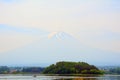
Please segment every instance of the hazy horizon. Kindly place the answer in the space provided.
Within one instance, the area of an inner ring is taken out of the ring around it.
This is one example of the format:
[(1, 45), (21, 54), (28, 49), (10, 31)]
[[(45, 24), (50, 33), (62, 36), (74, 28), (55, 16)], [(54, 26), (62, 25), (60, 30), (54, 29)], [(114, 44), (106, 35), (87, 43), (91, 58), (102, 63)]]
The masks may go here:
[(119, 58), (120, 60), (120, 1), (118, 0), (64, 0), (0, 0), (0, 65), (34, 65), (38, 65), (40, 64), (44, 66), (53, 63), (60, 61), (74, 61), (78, 62), (81, 61), (89, 63), (95, 65), (105, 65), (112, 66), (116, 65), (116, 66), (120, 65)]

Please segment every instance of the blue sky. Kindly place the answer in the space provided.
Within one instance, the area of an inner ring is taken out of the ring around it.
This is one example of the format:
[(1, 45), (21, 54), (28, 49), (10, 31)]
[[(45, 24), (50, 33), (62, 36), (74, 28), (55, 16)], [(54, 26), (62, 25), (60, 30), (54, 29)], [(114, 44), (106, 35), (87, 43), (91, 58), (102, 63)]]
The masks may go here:
[(89, 47), (92, 48), (101, 50), (115, 53), (119, 53), (118, 56), (120, 56), (120, 1), (118, 0), (0, 0), (0, 38), (1, 36), (0, 45), (0, 51), (1, 55), (4, 53), (16, 50), (17, 49), (23, 47), (27, 45), (35, 42), (39, 40), (44, 36), (46, 36), (50, 34), (48, 33), (61, 32), (65, 32), (75, 37), (80, 43)]

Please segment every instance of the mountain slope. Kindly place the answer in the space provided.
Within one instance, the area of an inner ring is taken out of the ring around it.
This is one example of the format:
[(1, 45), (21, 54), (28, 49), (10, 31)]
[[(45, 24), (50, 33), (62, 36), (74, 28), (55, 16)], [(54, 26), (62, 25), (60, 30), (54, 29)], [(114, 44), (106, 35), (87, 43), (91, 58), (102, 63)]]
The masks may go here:
[[(49, 34), (45, 37), (38, 41), (28, 45), (24, 47), (22, 47), (13, 51), (5, 53), (0, 57), (1, 59), (0, 63), (11, 64), (29, 64), (50, 63), (60, 61), (83, 61), (95, 64), (101, 64), (102, 62), (103, 66), (105, 64), (115, 63), (114, 64), (120, 63), (116, 60), (112, 60), (115, 59), (119, 59), (120, 57), (116, 55), (117, 53), (108, 52), (106, 51), (102, 51), (98, 49), (96, 49), (90, 48), (81, 44), (80, 43), (79, 41), (72, 36), (64, 32), (53, 32)], [(109, 56), (104, 56), (107, 55)]]

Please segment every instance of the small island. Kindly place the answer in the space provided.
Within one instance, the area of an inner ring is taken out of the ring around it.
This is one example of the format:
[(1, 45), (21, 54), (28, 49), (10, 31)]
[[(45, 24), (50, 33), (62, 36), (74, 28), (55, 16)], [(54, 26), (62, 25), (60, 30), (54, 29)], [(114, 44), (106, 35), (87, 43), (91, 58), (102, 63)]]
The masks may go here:
[(87, 64), (89, 63), (81, 62), (66, 62), (62, 61), (64, 62), (58, 62), (55, 64), (53, 64), (47, 67), (43, 70), (43, 74), (103, 74), (103, 72), (99, 70), (96, 66), (92, 65)]

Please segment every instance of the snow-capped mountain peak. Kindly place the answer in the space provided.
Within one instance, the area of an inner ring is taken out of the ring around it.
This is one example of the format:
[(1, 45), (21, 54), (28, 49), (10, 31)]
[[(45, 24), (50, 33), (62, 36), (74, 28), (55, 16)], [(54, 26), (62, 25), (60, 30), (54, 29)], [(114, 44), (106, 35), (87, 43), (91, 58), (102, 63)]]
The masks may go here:
[(69, 39), (73, 39), (73, 38), (70, 34), (63, 32), (53, 32), (49, 34), (48, 37), (50, 40), (52, 38), (62, 40)]

